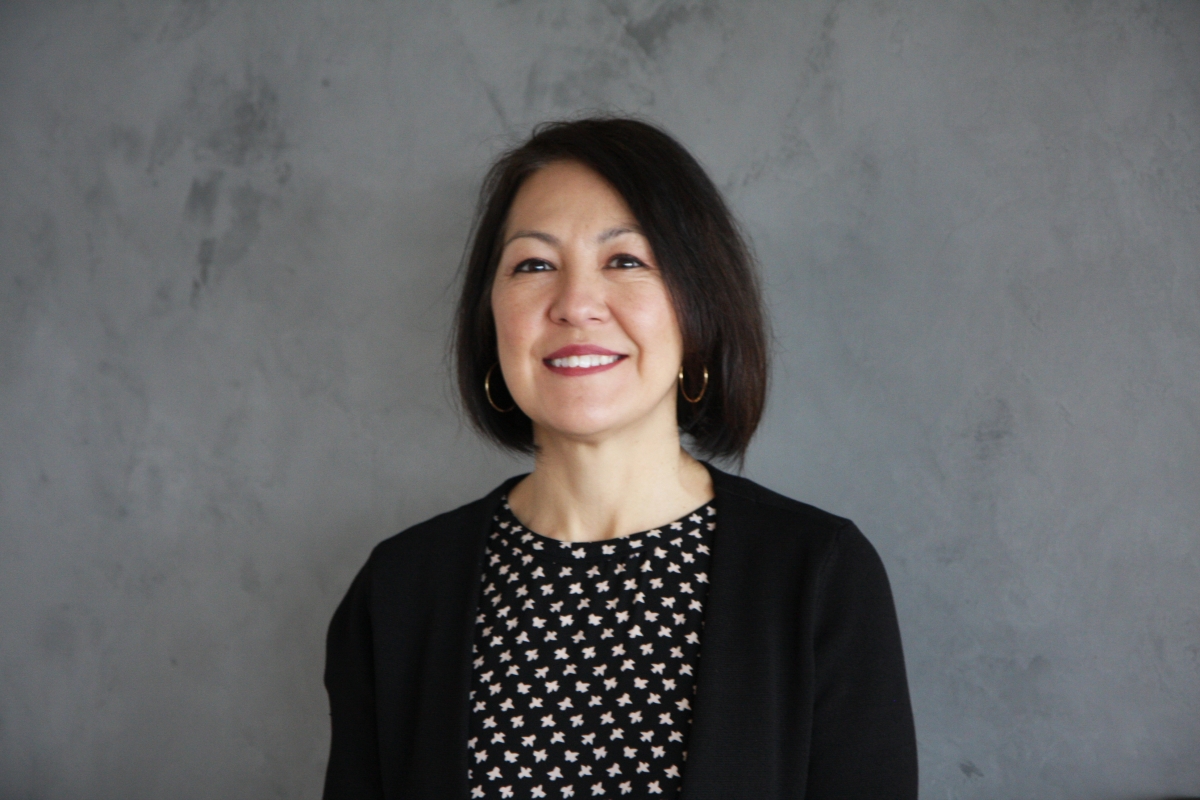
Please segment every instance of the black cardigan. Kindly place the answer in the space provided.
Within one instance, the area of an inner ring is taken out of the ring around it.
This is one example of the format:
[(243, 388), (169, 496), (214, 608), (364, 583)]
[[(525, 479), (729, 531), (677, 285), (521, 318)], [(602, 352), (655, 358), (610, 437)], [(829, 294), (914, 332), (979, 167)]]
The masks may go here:
[[(887, 576), (874, 549), (851, 522), (769, 491), (751, 481), (711, 468), (718, 512), (695, 701), (682, 794), (683, 800), (795, 798), (915, 798), (917, 793), (916, 746), (899, 632)], [(514, 477), (480, 500), (417, 525), (377, 545), (339, 606), (328, 631), (325, 681), (331, 705), (332, 739), (324, 793), (326, 800), (380, 798), (445, 800), (467, 798), (470, 655), (485, 541), (498, 500), (520, 479)]]

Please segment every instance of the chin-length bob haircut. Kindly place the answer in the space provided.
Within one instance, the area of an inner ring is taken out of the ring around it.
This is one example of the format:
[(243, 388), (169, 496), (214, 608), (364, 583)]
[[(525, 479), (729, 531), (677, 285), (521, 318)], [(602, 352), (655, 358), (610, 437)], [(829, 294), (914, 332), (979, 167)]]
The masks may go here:
[[(591, 118), (542, 124), (525, 143), (502, 155), (488, 172), (482, 187), (457, 310), (453, 345), (460, 397), (471, 422), (483, 435), (503, 447), (528, 454), (534, 451), (532, 421), (512, 402), (498, 369), (490, 375), (492, 399), (513, 410), (501, 413), (489, 401), (483, 385), (498, 362), (496, 330), (490, 296), (510, 207), (525, 179), (553, 162), (574, 161), (594, 170), (622, 196), (648, 240), (673, 303), (682, 336), (686, 394), (703, 397), (695, 404), (677, 395), (678, 425), (700, 455), (741, 461), (760, 420), (764, 406), (768, 374), (766, 323), (756, 271), (748, 248), (718, 190), (696, 160), (668, 134), (646, 122), (625, 118)], [(704, 370), (708, 372), (707, 386), (702, 389)]]

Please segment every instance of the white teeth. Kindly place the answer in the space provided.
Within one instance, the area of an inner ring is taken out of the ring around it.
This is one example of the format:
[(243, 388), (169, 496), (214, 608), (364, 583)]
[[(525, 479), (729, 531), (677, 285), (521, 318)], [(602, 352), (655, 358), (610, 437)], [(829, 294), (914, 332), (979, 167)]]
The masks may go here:
[(575, 355), (564, 358), (554, 359), (550, 361), (551, 366), (562, 368), (589, 368), (608, 365), (613, 363), (618, 360), (619, 356), (613, 355), (591, 355), (573, 356)]

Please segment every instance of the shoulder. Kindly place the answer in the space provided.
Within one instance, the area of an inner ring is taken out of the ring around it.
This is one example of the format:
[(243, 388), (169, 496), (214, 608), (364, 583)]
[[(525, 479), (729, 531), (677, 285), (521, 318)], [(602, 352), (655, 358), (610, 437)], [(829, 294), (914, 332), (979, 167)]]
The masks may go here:
[(716, 493), (720, 499), (733, 498), (746, 505), (748, 511), (772, 519), (783, 519), (809, 526), (824, 527), (839, 527), (853, 524), (848, 520), (803, 502), (785, 496), (744, 477), (726, 473), (710, 466)]
[(721, 471), (710, 466), (724, 530), (731, 529), (738, 538), (756, 540), (768, 539), (778, 552), (804, 553), (819, 560), (836, 558), (877, 562), (878, 556), (872, 545), (851, 520), (783, 495), (746, 478)]
[[(709, 466), (717, 499), (721, 506), (723, 516), (733, 517), (740, 527), (752, 526), (756, 529), (787, 531), (797, 535), (830, 537), (844, 529), (854, 529), (853, 523), (847, 519), (778, 493), (746, 478), (724, 472)], [(725, 511), (735, 512), (728, 515)]]
[(368, 560), (368, 567), (373, 569), (392, 568), (407, 563), (418, 569), (428, 566), (427, 559), (443, 558), (450, 553), (472, 545), (485, 534), (490, 520), (505, 493), (524, 475), (508, 479), (484, 496), (461, 506), (418, 523), (382, 541), (375, 546)]

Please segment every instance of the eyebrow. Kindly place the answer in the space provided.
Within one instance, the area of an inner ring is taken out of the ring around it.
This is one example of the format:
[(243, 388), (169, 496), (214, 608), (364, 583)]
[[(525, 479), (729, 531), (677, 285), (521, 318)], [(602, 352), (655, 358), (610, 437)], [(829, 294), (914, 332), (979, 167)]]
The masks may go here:
[[(533, 230), (518, 230), (503, 243), (503, 247), (507, 247), (513, 241), (522, 238), (532, 238), (553, 246), (559, 245), (560, 241), (557, 237), (545, 232)], [(637, 225), (627, 225), (607, 229), (596, 238), (597, 243), (603, 243), (623, 235), (631, 233), (644, 235), (642, 230)]]
[(632, 233), (644, 235), (642, 230), (637, 225), (632, 226), (621, 226), (608, 229), (597, 237), (598, 242), (603, 243), (625, 234)]

